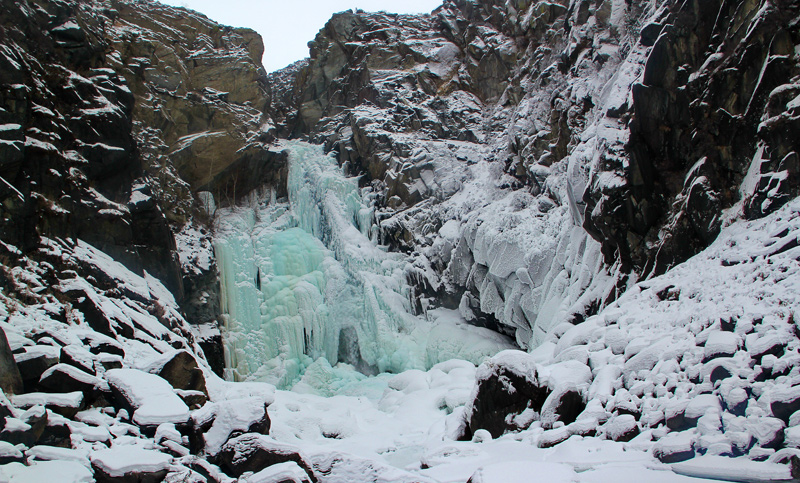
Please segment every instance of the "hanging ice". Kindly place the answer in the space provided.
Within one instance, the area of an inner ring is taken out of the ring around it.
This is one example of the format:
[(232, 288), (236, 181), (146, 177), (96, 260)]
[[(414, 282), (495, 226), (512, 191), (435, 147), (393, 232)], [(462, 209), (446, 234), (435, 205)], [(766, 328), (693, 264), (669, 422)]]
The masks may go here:
[[(217, 214), (215, 249), (221, 274), (222, 309), (224, 314), (227, 378), (264, 380), (285, 388), (294, 384), (313, 361), (323, 356), (330, 363), (347, 362), (363, 372), (391, 372), (428, 367), (444, 358), (457, 357), (478, 360), (508, 346), (501, 338), (475, 334), (475, 328), (465, 329), (450, 317), (441, 317), (434, 331), (430, 322), (411, 314), (412, 291), (406, 282), (403, 257), (382, 250), (369, 236), (374, 229), (371, 208), (363, 202), (356, 178), (345, 177), (333, 158), (324, 155), (321, 147), (298, 142), (289, 143), (290, 163), (288, 182), (289, 201), (280, 202), (270, 193), (254, 199), (245, 207), (220, 209)], [(454, 330), (441, 330), (444, 324)]]

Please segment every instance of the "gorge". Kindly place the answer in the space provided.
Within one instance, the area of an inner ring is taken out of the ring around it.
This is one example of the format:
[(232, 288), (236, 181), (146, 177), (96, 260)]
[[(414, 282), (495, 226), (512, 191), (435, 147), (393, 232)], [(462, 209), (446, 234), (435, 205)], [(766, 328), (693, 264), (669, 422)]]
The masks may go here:
[(334, 15), (309, 44), (310, 57), (271, 74), (260, 65), (264, 44), (253, 30), (221, 26), (199, 13), (146, 0), (21, 0), (0, 6), (0, 468), (0, 481), (436, 482), (582, 481), (696, 480), (779, 481), (800, 477), (800, 222), (798, 136), (800, 128), (800, 6), (791, 1), (447, 0), (429, 15), (345, 11)]

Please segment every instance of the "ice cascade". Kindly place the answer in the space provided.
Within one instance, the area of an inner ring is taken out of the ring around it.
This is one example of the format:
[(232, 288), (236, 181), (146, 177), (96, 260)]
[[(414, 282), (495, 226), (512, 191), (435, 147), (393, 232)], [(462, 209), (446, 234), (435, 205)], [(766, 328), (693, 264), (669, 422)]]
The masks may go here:
[(215, 251), (220, 269), (222, 307), (225, 325), (226, 378), (234, 380), (262, 380), (287, 388), (298, 381), (307, 367), (320, 357), (332, 364), (345, 361), (364, 373), (392, 372), (429, 367), (444, 358), (457, 357), (478, 361), (507, 346), (505, 340), (476, 328), (463, 326), (449, 314), (428, 320), (412, 314), (412, 290), (406, 281), (405, 262), (402, 255), (388, 252), (376, 244), (372, 208), (359, 189), (357, 179), (346, 177), (333, 158), (324, 154), (321, 147), (300, 142), (286, 143), (289, 150), (288, 200), (277, 200), (273, 191), (252, 198), (247, 206), (219, 209), (216, 218)]

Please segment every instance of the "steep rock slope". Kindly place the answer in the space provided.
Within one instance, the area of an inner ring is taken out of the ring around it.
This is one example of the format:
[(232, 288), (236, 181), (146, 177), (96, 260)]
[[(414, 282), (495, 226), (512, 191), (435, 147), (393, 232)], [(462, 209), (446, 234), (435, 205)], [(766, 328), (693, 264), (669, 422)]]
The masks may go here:
[[(263, 44), (253, 31), (219, 26), (197, 13), (150, 3), (116, 2), (14, 2), (0, 9), (2, 32), (2, 90), (0, 94), (2, 125), (2, 241), (27, 253), (37, 248), (40, 237), (81, 239), (105, 251), (138, 272), (146, 271), (165, 283), (194, 323), (217, 323), (219, 312), (216, 268), (205, 224), (214, 199), (230, 201), (265, 183), (285, 187), (284, 157), (268, 150), (265, 143), (271, 139), (270, 122), (263, 112), (267, 105), (267, 77), (260, 64)], [(221, 352), (216, 365), (221, 371)]]
[(610, 0), (598, 2), (483, 2), (449, 1), (430, 15), (416, 16), (346, 12), (334, 16), (312, 43), (309, 65), (299, 68), (293, 89), (282, 88), (272, 104), (285, 120), (284, 132), (325, 142), (343, 164), (377, 195), (382, 242), (411, 254), (419, 273), (412, 276), (433, 304), (459, 308), (465, 318), (515, 336), (520, 347), (536, 346), (560, 320), (579, 321), (594, 313), (640, 276), (663, 271), (707, 246), (727, 221), (743, 215), (755, 218), (775, 209), (796, 194), (793, 80), (797, 74), (795, 6), (766, 3), (631, 3)]

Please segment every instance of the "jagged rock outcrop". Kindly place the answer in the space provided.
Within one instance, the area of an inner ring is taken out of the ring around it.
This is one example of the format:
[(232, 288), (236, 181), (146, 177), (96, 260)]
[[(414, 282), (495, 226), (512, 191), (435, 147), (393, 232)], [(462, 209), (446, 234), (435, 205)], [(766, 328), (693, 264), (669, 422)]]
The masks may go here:
[[(429, 15), (410, 16), (350, 11), (335, 15), (312, 42), (309, 62), (272, 77), (279, 84), (297, 70), (293, 87), (276, 87), (270, 108), (279, 113), (284, 132), (321, 142), (376, 195), (382, 243), (411, 254), (421, 272), (410, 277), (433, 304), (459, 308), (467, 320), (515, 335), (520, 347), (538, 344), (558, 321), (580, 321), (590, 316), (641, 275), (659, 273), (708, 246), (728, 219), (742, 213), (749, 217), (763, 216), (796, 194), (794, 77), (797, 69), (791, 47), (797, 39), (794, 4), (681, 2), (660, 4), (572, 1), (471, 2), (450, 0)], [(530, 233), (513, 233), (513, 227), (538, 218), (548, 218)], [(501, 203), (512, 207), (518, 218), (500, 215), (493, 209)], [(479, 169), (484, 186), (474, 181)], [(478, 189), (485, 193), (463, 200)]]
[[(210, 239), (204, 226), (214, 205), (232, 202), (265, 183), (285, 191), (285, 155), (267, 146), (274, 137), (270, 121), (264, 113), (268, 103), (267, 77), (260, 62), (264, 44), (254, 31), (219, 26), (198, 13), (147, 2), (106, 1), (89, 3), (73, 2), (26, 1), (9, 4), (0, 11), (0, 85), (0, 133), (2, 217), (0, 235), (3, 241), (27, 254), (40, 246), (40, 237), (82, 239), (141, 273), (145, 271), (165, 283), (192, 322), (216, 325), (220, 315), (217, 276)], [(86, 298), (86, 314), (92, 314), (91, 301)]]
[[(771, 212), (796, 195), (798, 186), (796, 161), (795, 108), (791, 103), (798, 73), (793, 49), (800, 33), (794, 20), (798, 14), (797, 5), (790, 2), (684, 2), (661, 8), (651, 18), (639, 43), (651, 45), (641, 77), (630, 87), (630, 105), (605, 115), (628, 118), (629, 137), (626, 144), (612, 144), (602, 151), (584, 198), (587, 204), (586, 228), (600, 241), (607, 261), (618, 259), (633, 269), (658, 273), (698, 252), (714, 239), (725, 220), (723, 211), (745, 198), (744, 214), (752, 219)], [(611, 187), (601, 179), (610, 175), (621, 181)]]

